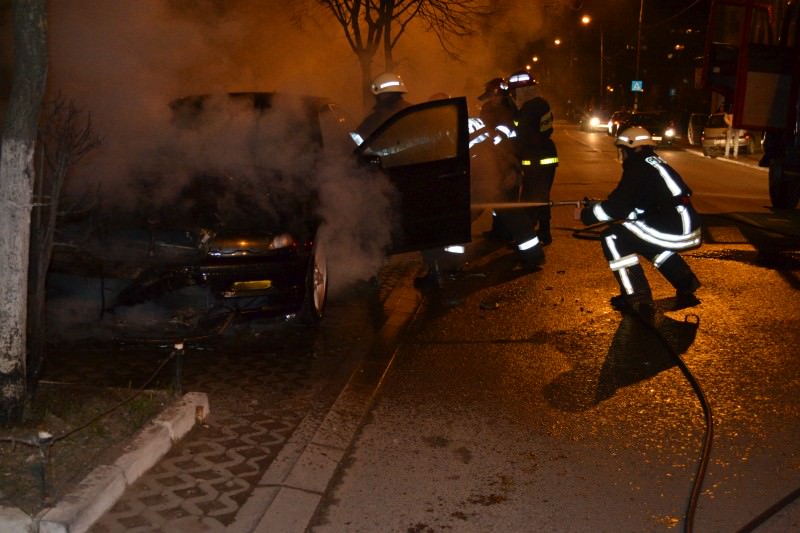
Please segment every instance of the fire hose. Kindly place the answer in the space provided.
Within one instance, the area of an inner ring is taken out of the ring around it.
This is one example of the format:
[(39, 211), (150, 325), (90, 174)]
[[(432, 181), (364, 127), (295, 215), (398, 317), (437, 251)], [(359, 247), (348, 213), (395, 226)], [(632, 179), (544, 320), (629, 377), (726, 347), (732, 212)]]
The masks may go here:
[[(669, 342), (657, 328), (641, 316), (637, 316), (643, 324), (651, 329), (662, 344), (668, 350), (696, 394), (704, 415), (705, 429), (700, 459), (695, 473), (686, 509), (684, 523), (684, 532), (689, 533), (693, 530), (694, 517), (702, 485), (707, 468), (713, 436), (713, 429), (714, 425), (712, 411), (703, 391), (693, 374)], [(472, 204), (472, 208), (489, 209), (506, 209), (536, 207), (572, 206), (578, 209), (585, 207), (596, 201), (585, 198), (580, 200), (537, 202), (496, 202), (476, 203)], [(577, 238), (598, 238), (597, 229), (606, 226), (610, 222), (601, 222), (575, 231), (572, 235)], [(741, 531), (750, 531), (751, 524), (758, 524), (763, 518), (759, 517)], [(692, 315), (695, 320), (699, 323), (699, 317)]]
[(481, 209), (511, 209), (516, 208), (539, 207), (571, 206), (576, 207), (584, 207), (588, 204), (589, 200), (585, 199), (580, 200), (555, 201), (539, 202), (496, 202), (474, 203), (470, 204), (472, 208)]

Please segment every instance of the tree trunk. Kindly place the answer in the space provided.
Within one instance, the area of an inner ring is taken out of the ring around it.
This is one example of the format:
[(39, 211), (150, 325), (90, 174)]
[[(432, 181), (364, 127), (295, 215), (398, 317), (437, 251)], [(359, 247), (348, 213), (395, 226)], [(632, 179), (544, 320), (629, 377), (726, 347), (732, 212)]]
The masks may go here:
[(22, 417), (26, 394), (26, 331), (27, 291), (32, 187), (34, 182), (34, 154), (37, 135), (37, 125), (45, 88), (47, 69), (47, 0), (13, 0), (15, 62), (14, 75), (0, 151), (0, 270), (0, 385), (0, 425), (18, 422)]
[(361, 52), (358, 56), (362, 80), (362, 102), (366, 111), (369, 112), (374, 102), (374, 97), (371, 91), (372, 73), (371, 74), (372, 56), (365, 52)]

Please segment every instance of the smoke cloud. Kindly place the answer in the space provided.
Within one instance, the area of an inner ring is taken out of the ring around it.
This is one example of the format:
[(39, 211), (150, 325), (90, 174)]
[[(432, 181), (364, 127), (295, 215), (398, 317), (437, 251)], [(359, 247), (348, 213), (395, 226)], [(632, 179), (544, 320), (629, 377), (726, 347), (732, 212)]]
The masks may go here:
[[(69, 194), (78, 195), (99, 189), (108, 205), (131, 205), (137, 201), (135, 184), (147, 184), (148, 203), (168, 205), (197, 170), (239, 176), (257, 190), (253, 179), (268, 169), (279, 170), (289, 177), (279, 185), (286, 190), (313, 187), (320, 191), (331, 272), (338, 286), (376, 274), (391, 232), (388, 218), (393, 197), (390, 185), (374, 176), (364, 177), (343, 157), (315, 153), (306, 146), (281, 143), (281, 136), (291, 136), (296, 123), (272, 117), (268, 128), (251, 114), (222, 109), (199, 130), (175, 130), (168, 102), (187, 95), (242, 91), (278, 91), (328, 96), (342, 105), (355, 125), (364, 113), (357, 59), (346, 43), (339, 25), (316, 3), (249, 0), (51, 0), (49, 96), (62, 94), (91, 114), (92, 125), (104, 143), (76, 169), (67, 185)], [(419, 102), (438, 92), (467, 97), (477, 114), (477, 97), (487, 79), (512, 71), (520, 49), (539, 35), (547, 9), (560, 9), (558, 0), (492, 2), (497, 15), (473, 37), (458, 43), (460, 62), (443, 53), (434, 34), (418, 25), (402, 37), (394, 55), (409, 90), (408, 100)], [(280, 145), (280, 150), (260, 151), (257, 146)], [(373, 71), (381, 72), (379, 53)]]

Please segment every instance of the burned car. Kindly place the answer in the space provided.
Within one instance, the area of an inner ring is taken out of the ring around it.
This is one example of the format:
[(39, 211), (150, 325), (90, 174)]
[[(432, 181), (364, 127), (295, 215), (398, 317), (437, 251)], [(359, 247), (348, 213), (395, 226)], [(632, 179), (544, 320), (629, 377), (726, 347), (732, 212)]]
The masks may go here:
[[(329, 197), (348, 196), (342, 191), (379, 176), (391, 185), (391, 205), (370, 220), (356, 220), (360, 228), (384, 224), (392, 228), (382, 252), (387, 253), (416, 250), (470, 240), (469, 187), (465, 98), (457, 98), (415, 105), (393, 116), (355, 150), (349, 135), (349, 122), (339, 107), (327, 99), (267, 92), (249, 92), (185, 97), (171, 103), (172, 144), (152, 157), (169, 162), (171, 171), (147, 169), (131, 180), (131, 188), (138, 191), (134, 205), (94, 210), (58, 223), (51, 275), (98, 277), (102, 313), (168, 298), (188, 302), (203, 316), (252, 313), (295, 317), (310, 324), (322, 319), (328, 294), (330, 268), (345, 270), (347, 265), (331, 264), (329, 250), (343, 240), (337, 219), (353, 218), (353, 208), (336, 210)], [(330, 182), (334, 173), (349, 183)]]

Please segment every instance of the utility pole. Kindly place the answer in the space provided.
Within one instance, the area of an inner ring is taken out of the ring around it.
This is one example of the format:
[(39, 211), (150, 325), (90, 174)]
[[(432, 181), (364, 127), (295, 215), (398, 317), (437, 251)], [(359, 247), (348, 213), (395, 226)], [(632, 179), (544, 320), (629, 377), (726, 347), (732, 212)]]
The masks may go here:
[[(640, 0), (640, 8), (638, 20), (637, 39), (636, 52), (635, 75), (636, 80), (640, 80), (640, 59), (641, 39), (641, 35), (643, 15), (643, 4), (644, 0)], [(639, 91), (634, 92), (634, 103), (633, 107), (634, 111), (638, 110)]]

